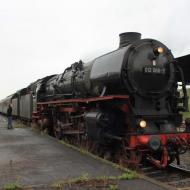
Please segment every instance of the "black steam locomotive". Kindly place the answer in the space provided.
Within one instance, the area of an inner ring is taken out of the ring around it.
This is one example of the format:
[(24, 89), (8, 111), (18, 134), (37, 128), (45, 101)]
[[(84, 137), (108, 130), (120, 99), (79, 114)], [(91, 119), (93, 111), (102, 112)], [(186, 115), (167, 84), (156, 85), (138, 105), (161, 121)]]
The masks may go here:
[[(151, 39), (141, 39), (141, 33), (128, 32), (120, 34), (120, 44), (118, 49), (97, 58), (90, 62), (86, 63), (80, 61), (73, 64), (65, 70), (63, 74), (57, 75), (49, 76), (39, 80), (11, 96), (12, 103), (17, 101), (17, 115), (19, 116), (22, 109), (19, 109), (18, 103), (20, 98), (24, 96), (30, 96), (30, 105), (26, 106), (32, 111), (29, 117), (43, 129), (60, 139), (65, 139), (72, 143), (82, 146), (86, 146), (102, 156), (125, 163), (134, 163), (138, 164), (143, 158), (147, 159), (158, 167), (165, 167), (175, 160), (180, 163), (179, 155), (186, 152), (187, 147), (189, 146), (190, 130), (190, 123), (187, 118), (184, 131), (178, 131), (183, 121), (181, 112), (188, 111), (188, 98), (185, 84), (189, 81), (187, 69), (187, 60), (177, 63), (169, 49), (159, 41)], [(182, 69), (186, 69), (184, 73)]]

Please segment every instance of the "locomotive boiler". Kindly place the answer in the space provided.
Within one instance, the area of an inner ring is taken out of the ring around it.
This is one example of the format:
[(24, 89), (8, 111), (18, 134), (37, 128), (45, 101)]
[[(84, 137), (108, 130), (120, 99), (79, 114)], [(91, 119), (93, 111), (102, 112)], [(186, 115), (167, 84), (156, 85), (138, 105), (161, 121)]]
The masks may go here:
[(56, 96), (65, 97), (69, 96), (74, 97), (80, 97), (101, 96), (111, 94), (137, 94), (144, 97), (160, 97), (167, 91), (171, 91), (171, 87), (175, 82), (175, 62), (173, 56), (168, 48), (158, 41), (150, 39), (145, 39), (141, 40), (141, 34), (132, 32), (130, 33), (126, 33), (120, 34), (120, 45), (118, 49), (114, 51), (99, 57), (88, 63), (84, 63), (80, 61), (73, 64), (69, 67), (61, 74), (56, 76), (46, 83), (46, 95), (56, 98)]

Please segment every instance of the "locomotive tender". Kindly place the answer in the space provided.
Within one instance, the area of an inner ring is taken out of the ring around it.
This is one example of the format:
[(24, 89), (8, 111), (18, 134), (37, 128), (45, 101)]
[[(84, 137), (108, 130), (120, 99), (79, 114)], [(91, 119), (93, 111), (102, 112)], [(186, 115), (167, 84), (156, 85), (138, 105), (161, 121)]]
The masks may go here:
[(0, 102), (0, 111), (4, 112), (6, 105), (11, 101), (14, 108), (14, 115), (37, 123), (42, 129), (46, 129), (51, 134), (60, 139), (65, 139), (73, 143), (83, 146), (87, 146), (100, 155), (120, 162), (130, 164), (139, 164), (144, 157), (158, 167), (163, 168), (175, 160), (180, 163), (179, 155), (185, 153), (190, 143), (190, 123), (188, 118), (185, 123), (185, 129), (180, 133), (179, 128), (183, 120), (181, 112), (188, 111), (188, 98), (185, 84), (190, 81), (187, 70), (187, 61), (182, 61), (181, 67), (174, 58), (171, 52), (165, 45), (158, 41), (153, 39), (141, 39), (141, 33), (130, 32), (120, 34), (120, 44), (118, 49), (114, 51), (101, 56), (88, 63), (84, 63), (80, 61), (73, 64), (65, 70), (63, 74), (49, 76), (36, 81), (25, 88), (8, 97), (8, 102), (7, 99)]

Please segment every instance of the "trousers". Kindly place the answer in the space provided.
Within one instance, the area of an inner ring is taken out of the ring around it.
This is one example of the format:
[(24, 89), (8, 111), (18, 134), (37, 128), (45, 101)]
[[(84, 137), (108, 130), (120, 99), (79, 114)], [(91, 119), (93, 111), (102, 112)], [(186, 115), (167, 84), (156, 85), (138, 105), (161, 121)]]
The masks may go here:
[(8, 129), (12, 129), (12, 116), (8, 116)]

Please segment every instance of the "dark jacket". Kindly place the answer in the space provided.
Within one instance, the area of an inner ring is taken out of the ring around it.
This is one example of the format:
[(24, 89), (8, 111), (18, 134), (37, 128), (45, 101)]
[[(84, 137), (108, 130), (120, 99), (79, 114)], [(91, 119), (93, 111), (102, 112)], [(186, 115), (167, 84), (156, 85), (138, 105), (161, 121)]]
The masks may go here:
[(10, 105), (7, 110), (7, 115), (8, 117), (12, 116), (12, 107)]

